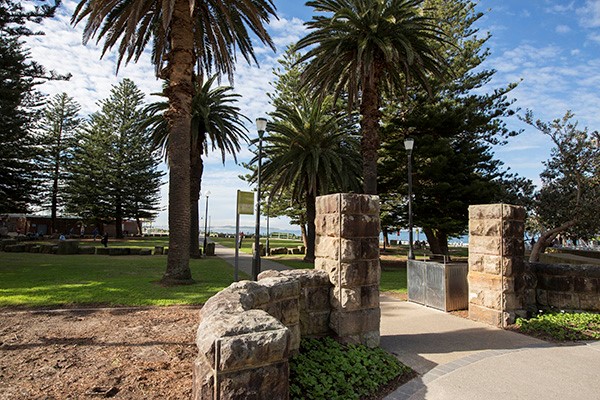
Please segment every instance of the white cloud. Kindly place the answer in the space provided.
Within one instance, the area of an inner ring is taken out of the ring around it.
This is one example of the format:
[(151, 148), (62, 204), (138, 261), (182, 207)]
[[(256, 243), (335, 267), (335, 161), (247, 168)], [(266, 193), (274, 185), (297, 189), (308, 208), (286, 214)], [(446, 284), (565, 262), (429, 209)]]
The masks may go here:
[(560, 25), (556, 26), (555, 31), (558, 33), (567, 33), (571, 31), (571, 29), (569, 26), (560, 24), (562, 25)]
[(573, 11), (575, 8), (575, 2), (573, 1), (565, 5), (564, 2), (562, 2), (558, 4), (554, 4), (551, 6), (546, 8), (546, 12), (553, 13), (563, 13)]
[(590, 40), (596, 43), (600, 44), (600, 33), (591, 33), (586, 37)]
[(579, 23), (585, 28), (596, 28), (600, 27), (600, 0), (586, 0), (585, 5), (577, 9), (576, 12), (580, 18)]

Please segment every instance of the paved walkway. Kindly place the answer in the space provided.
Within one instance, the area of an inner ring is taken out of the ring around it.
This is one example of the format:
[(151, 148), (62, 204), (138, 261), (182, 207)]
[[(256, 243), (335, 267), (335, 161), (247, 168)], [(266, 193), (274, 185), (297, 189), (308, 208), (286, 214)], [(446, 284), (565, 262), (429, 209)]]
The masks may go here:
[[(215, 243), (215, 255), (223, 259), (231, 265), (235, 267), (235, 249), (227, 247), (217, 243)], [(245, 272), (250, 278), (252, 275), (252, 255), (239, 251), (238, 256), (238, 263), (239, 271)], [(261, 257), (261, 271), (270, 270), (278, 270), (278, 271), (290, 269), (292, 268), (284, 265)], [(245, 279), (240, 276), (240, 280)]]
[[(513, 332), (507, 331), (412, 303), (381, 296), (381, 346), (398, 357), (400, 361), (414, 369), (420, 375), (387, 396), (386, 400), (480, 400), (536, 399), (543, 400), (583, 400), (600, 399), (600, 342), (586, 342), (562, 345), (553, 344)], [(233, 265), (235, 250), (216, 244), (216, 255)], [(239, 252), (239, 270), (251, 275), (251, 255)], [(290, 268), (270, 260), (262, 259), (262, 270), (273, 269), (282, 270)]]
[(397, 300), (382, 296), (381, 346), (393, 353), (405, 364), (417, 371), (420, 375), (388, 396), (387, 400), (411, 399), (460, 400), (481, 399), (489, 400), (526, 399), (600, 399), (600, 342), (587, 342), (564, 345), (556, 345), (513, 332), (502, 330), (412, 303)]

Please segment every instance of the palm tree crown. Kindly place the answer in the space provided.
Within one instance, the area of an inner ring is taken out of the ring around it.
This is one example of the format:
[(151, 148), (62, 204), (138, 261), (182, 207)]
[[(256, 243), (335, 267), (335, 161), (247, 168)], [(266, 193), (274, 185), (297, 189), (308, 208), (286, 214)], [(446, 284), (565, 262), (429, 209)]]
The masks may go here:
[[(175, 0), (81, 0), (74, 12), (72, 22), (76, 24), (87, 18), (83, 39), (86, 44), (92, 37), (104, 38), (103, 54), (118, 45), (118, 67), (122, 62), (137, 61), (143, 53), (148, 43), (152, 40), (152, 61), (156, 68), (157, 76), (161, 76), (161, 70), (169, 60), (168, 56), (173, 47), (170, 40), (174, 30), (173, 20)], [(226, 74), (231, 78), (234, 71), (235, 51), (239, 51), (248, 62), (256, 61), (253, 47), (247, 27), (260, 40), (274, 49), (274, 44), (262, 24), (269, 21), (269, 15), (275, 15), (275, 8), (271, 0), (203, 0), (199, 1), (185, 0), (194, 20), (193, 38), (194, 56), (198, 73), (211, 72)]]
[[(353, 133), (355, 129), (352, 118), (333, 110), (331, 97), (308, 100), (305, 95), (300, 94), (302, 101), (297, 105), (282, 105), (270, 115), (275, 119), (269, 126), (269, 135), (265, 139), (265, 162), (262, 172), (265, 181), (271, 188), (270, 196), (290, 190), (291, 197), (297, 201), (306, 200), (306, 219), (308, 226), (307, 250), (305, 260), (314, 261), (315, 226), (314, 221), (316, 215), (315, 200), (318, 195), (327, 194), (334, 190), (349, 191), (359, 190), (360, 161), (358, 155), (358, 139)], [(250, 163), (257, 162), (256, 156)]]
[(312, 31), (297, 43), (298, 49), (314, 46), (301, 58), (300, 62), (310, 60), (303, 73), (303, 79), (306, 86), (322, 94), (347, 92), (350, 107), (360, 102), (361, 123), (363, 134), (362, 142), (364, 191), (370, 194), (376, 194), (378, 134), (381, 95), (383, 91), (393, 92), (402, 90), (412, 77), (426, 87), (428, 74), (442, 74), (443, 64), (432, 43), (443, 40), (443, 34), (436, 26), (434, 21), (422, 15), (420, 8), (423, 0), (317, 0), (306, 2), (319, 13), (307, 25)]

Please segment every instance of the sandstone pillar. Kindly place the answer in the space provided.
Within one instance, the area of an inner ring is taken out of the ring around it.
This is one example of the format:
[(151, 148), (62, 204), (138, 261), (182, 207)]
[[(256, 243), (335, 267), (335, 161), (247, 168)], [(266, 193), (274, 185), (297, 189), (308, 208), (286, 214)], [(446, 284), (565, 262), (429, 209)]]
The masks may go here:
[(331, 291), (331, 307), (330, 327), (341, 340), (348, 343), (359, 343), (372, 347), (379, 346), (380, 309), (379, 304), (379, 286), (380, 276), (379, 253), (379, 200), (378, 196), (351, 194), (336, 194), (318, 197), (316, 203), (316, 252), (315, 269), (326, 270), (334, 287)]
[(502, 327), (514, 322), (516, 315), (523, 310), (524, 240), (524, 224), (525, 212), (522, 207), (503, 204), (469, 206), (469, 271), (468, 275), (469, 291), (469, 318), (497, 326)]

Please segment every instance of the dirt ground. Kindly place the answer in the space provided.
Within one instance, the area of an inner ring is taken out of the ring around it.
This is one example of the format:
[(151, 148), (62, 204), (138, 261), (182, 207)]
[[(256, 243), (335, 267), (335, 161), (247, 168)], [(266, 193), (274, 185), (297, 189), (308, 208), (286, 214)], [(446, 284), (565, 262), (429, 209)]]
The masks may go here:
[(196, 355), (195, 336), (199, 318), (199, 308), (181, 307), (162, 307), (156, 308), (83, 309), (54, 311), (22, 311), (0, 310), (0, 399), (77, 399), (100, 398), (143, 399), (182, 399), (191, 398), (192, 374), (192, 363)]

